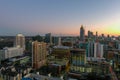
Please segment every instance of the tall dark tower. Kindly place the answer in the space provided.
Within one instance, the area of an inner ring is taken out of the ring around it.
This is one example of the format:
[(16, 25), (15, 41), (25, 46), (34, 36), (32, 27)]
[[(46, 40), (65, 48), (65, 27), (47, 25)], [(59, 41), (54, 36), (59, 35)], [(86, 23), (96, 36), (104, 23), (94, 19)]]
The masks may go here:
[(45, 33), (45, 42), (48, 43), (52, 44), (52, 38), (51, 33), (47, 33), (46, 35)]
[(96, 32), (96, 37), (98, 37), (98, 32)]
[(80, 32), (80, 41), (84, 41), (85, 39), (85, 31), (83, 27), (83, 25), (81, 25)]
[(88, 38), (92, 37), (91, 36), (91, 32), (89, 30), (88, 32)]

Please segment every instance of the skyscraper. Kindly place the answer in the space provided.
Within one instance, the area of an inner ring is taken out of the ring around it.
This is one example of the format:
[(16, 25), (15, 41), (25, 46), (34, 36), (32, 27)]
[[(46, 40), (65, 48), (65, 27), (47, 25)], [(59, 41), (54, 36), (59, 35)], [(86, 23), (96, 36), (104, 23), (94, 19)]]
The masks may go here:
[(88, 32), (88, 38), (93, 38), (93, 32), (89, 31)]
[(83, 25), (81, 25), (80, 32), (80, 41), (82, 41), (82, 43), (85, 39), (85, 31), (83, 27)]
[(25, 49), (25, 38), (23, 34), (17, 34), (15, 41), (15, 46), (17, 47), (18, 45), (21, 49), (22, 47), (24, 51)]
[(91, 34), (89, 30), (88, 33), (88, 37), (89, 39), (91, 35), (89, 34)]
[(52, 38), (51, 33), (49, 33), (45, 35), (45, 42), (48, 43), (52, 44)]
[(98, 32), (96, 32), (96, 37), (98, 37)]
[(38, 69), (46, 63), (46, 43), (42, 42), (41, 42), (36, 41), (32, 42), (32, 66), (34, 69)]

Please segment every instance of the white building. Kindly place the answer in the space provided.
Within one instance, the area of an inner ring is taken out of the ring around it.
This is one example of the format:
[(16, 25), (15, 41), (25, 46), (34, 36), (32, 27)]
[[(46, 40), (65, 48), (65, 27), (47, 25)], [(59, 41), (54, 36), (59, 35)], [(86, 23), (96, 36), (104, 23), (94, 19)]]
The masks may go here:
[(19, 56), (23, 54), (23, 48), (17, 47), (10, 47), (12, 48), (5, 47), (4, 49), (0, 50), (0, 59), (2, 60), (7, 59), (12, 57)]
[(104, 52), (103, 48), (103, 44), (101, 44), (98, 42), (89, 42), (88, 45), (88, 57), (93, 57), (98, 58), (96, 57), (103, 58), (103, 54)]
[(15, 47), (19, 46), (20, 47), (24, 49), (25, 51), (25, 36), (22, 34), (17, 34), (15, 41)]
[(98, 57), (101, 58), (103, 57), (103, 45), (99, 43), (94, 43), (94, 57)]
[(61, 37), (59, 37), (58, 41), (58, 45), (61, 46)]
[(87, 48), (88, 46), (88, 51), (87, 49), (88, 53), (87, 51), (87, 57), (94, 57), (94, 42), (92, 41), (93, 42), (89, 42)]

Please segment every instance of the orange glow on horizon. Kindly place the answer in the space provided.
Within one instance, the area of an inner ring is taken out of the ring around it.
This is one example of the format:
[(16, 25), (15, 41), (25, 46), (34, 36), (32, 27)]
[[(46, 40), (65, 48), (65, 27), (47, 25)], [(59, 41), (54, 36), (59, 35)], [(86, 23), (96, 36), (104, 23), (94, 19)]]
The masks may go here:
[[(109, 25), (105, 27), (101, 26), (103, 27), (90, 27), (90, 29), (86, 27), (85, 30), (85, 35), (88, 35), (88, 30), (92, 31), (95, 36), (96, 32), (98, 32), (98, 35), (104, 34), (106, 37), (107, 35), (114, 36), (120, 36), (120, 30), (119, 32), (120, 24), (111, 24), (113, 25)], [(70, 35), (75, 36), (79, 36), (80, 32), (78, 28), (77, 30), (72, 29), (70, 30), (69, 28), (69, 32), (66, 32), (64, 33)]]

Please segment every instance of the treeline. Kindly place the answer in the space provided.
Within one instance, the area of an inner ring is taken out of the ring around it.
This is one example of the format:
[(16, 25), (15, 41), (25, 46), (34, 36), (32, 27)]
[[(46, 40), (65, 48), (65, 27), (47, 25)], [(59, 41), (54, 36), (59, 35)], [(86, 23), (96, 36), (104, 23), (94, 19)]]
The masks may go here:
[(14, 45), (13, 41), (0, 41), (0, 49), (3, 49), (5, 47), (12, 47)]

